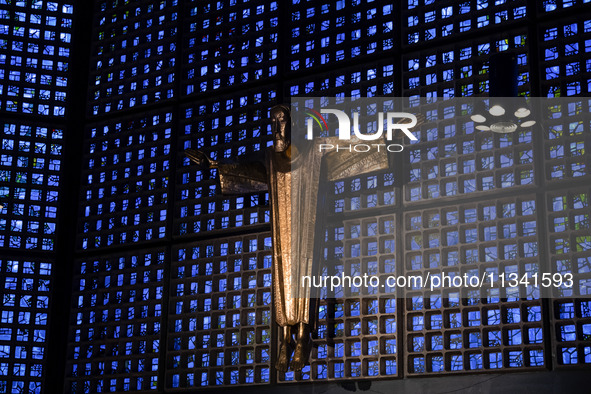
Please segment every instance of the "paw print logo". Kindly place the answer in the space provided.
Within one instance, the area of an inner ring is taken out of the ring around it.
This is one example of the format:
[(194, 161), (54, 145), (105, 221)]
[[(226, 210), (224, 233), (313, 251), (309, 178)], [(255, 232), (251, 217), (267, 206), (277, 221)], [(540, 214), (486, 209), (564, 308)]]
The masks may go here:
[(528, 128), (536, 124), (536, 121), (531, 118), (531, 110), (524, 106), (521, 106), (515, 109), (506, 108), (499, 104), (495, 104), (487, 111), (482, 111), (482, 113), (477, 113), (471, 116), (471, 120), (477, 124), (476, 129), (483, 131), (492, 131), (498, 133), (512, 133), (521, 128)]

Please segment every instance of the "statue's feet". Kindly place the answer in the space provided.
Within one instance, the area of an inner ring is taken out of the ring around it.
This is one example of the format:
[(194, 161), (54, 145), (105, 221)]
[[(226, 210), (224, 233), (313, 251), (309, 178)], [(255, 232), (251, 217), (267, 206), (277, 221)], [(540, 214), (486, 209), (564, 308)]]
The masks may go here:
[(302, 370), (308, 361), (309, 355), (309, 338), (299, 338), (297, 342), (293, 358), (291, 364), (291, 369), (294, 371), (298, 371)]
[(279, 357), (276, 363), (276, 369), (281, 372), (287, 372), (289, 366), (290, 358), (292, 354), (293, 350), (291, 343), (287, 342), (282, 342), (281, 346), (280, 351)]

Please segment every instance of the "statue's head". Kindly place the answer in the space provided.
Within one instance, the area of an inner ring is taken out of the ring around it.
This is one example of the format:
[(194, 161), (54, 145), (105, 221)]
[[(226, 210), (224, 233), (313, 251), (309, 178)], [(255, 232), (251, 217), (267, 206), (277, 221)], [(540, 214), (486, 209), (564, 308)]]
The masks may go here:
[(273, 137), (274, 148), (276, 152), (285, 152), (290, 145), (291, 141), (291, 116), (289, 107), (282, 105), (276, 105), (271, 110), (271, 117)]

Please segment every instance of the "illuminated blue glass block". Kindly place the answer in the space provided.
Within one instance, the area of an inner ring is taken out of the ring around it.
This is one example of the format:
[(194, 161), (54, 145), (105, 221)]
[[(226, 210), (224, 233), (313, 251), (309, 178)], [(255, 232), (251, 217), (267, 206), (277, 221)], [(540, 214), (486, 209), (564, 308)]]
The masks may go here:
[(563, 347), (565, 348), (560, 348), (560, 352), (562, 356), (561, 359), (562, 363), (566, 365), (569, 364), (577, 364), (578, 362), (578, 355), (576, 347)]

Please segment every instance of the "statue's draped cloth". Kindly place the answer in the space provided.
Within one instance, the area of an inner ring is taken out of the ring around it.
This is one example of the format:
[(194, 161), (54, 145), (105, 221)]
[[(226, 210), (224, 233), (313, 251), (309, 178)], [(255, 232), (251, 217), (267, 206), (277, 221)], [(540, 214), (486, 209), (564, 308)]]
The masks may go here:
[[(317, 224), (317, 213), (319, 197), (324, 195), (322, 188), (328, 181), (365, 173), (370, 171), (384, 169), (388, 166), (386, 154), (357, 154), (343, 153), (326, 155), (318, 149), (318, 145), (328, 139), (317, 139), (306, 152), (295, 154), (292, 160), (270, 148), (266, 152), (265, 162), (257, 162), (226, 164), (219, 164), (220, 182), (223, 194), (256, 192), (268, 190), (272, 212), (273, 254), (273, 279), (275, 318), (279, 326), (292, 326), (302, 323), (310, 324), (310, 288), (302, 286), (304, 276), (312, 277), (315, 252), (315, 232)], [(328, 156), (327, 161), (326, 174), (321, 174), (323, 155)]]
[(309, 149), (308, 152), (297, 155), (291, 162), (285, 163), (282, 156), (273, 152), (269, 157), (268, 164), (270, 171), (270, 195), (275, 236), (273, 265), (274, 269), (274, 278), (273, 283), (275, 296), (274, 303), (277, 323), (281, 326), (291, 326), (301, 323), (310, 323), (310, 289), (302, 286), (302, 276), (311, 277), (313, 273), (314, 241), (321, 170), (322, 154), (315, 149)]

